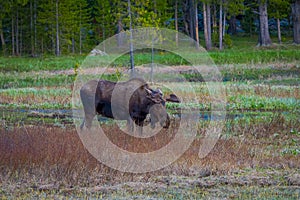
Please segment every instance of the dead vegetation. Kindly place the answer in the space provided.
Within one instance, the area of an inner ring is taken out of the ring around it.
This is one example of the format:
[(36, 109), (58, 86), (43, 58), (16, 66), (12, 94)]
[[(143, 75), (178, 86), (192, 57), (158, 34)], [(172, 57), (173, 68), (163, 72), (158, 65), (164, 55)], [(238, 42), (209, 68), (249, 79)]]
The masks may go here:
[[(144, 174), (137, 174), (125, 173), (114, 170), (100, 163), (84, 148), (74, 127), (69, 125), (62, 128), (45, 125), (23, 125), (11, 128), (1, 127), (0, 132), (0, 183), (4, 196), (15, 196), (15, 190), (20, 195), (27, 194), (29, 189), (33, 191), (56, 191), (63, 194), (69, 193), (73, 195), (80, 193), (86, 188), (90, 193), (100, 195), (111, 195), (121, 190), (125, 192), (132, 191), (136, 193), (139, 187), (132, 186), (131, 181), (135, 184), (140, 183), (142, 193), (161, 190), (165, 187), (175, 190), (177, 185), (181, 188), (193, 189), (207, 189), (224, 185), (239, 186), (259, 185), (272, 186), (300, 186), (298, 180), (300, 164), (299, 154), (295, 154), (291, 151), (286, 151), (287, 148), (293, 149), (298, 148), (300, 138), (299, 133), (300, 125), (284, 119), (277, 115), (270, 122), (260, 122), (230, 126), (229, 131), (233, 134), (230, 136), (222, 135), (215, 147), (205, 159), (199, 159), (198, 154), (201, 136), (205, 131), (203, 126), (199, 131), (199, 136), (185, 153), (176, 162), (161, 170)], [(176, 133), (176, 126), (147, 139), (139, 139), (123, 134), (117, 125), (102, 125), (105, 132), (112, 142), (121, 148), (135, 152), (148, 152), (160, 148), (168, 143)]]

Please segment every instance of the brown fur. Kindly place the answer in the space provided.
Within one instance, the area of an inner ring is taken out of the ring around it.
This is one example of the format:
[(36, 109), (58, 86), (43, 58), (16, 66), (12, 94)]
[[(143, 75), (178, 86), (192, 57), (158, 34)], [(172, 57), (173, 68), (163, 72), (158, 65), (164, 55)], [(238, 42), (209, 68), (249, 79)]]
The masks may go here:
[[(98, 114), (110, 118), (121, 120), (127, 120), (128, 127), (133, 131), (133, 122), (139, 126), (142, 127), (151, 107), (154, 105), (158, 105), (156, 109), (155, 121), (162, 121), (160, 119), (169, 119), (165, 106), (165, 101), (160, 94), (151, 89), (145, 81), (139, 78), (135, 78), (124, 82), (117, 82), (119, 83), (103, 80), (92, 80), (88, 82), (81, 88), (80, 93), (85, 115), (85, 118), (81, 126), (82, 129), (84, 125), (88, 128), (91, 127), (93, 118)], [(112, 100), (114, 94), (114, 99), (112, 103)]]

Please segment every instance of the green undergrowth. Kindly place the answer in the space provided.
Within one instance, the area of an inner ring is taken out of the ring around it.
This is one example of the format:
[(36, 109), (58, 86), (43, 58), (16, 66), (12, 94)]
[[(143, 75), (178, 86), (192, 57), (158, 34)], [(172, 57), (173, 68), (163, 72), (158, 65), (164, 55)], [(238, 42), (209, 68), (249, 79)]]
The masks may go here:
[[(300, 68), (295, 68), (288, 69), (277, 69), (267, 68), (257, 69), (253, 68), (223, 69), (221, 71), (222, 77), (224, 82), (234, 82), (253, 81), (253, 83), (261, 83), (279, 85), (299, 85), (299, 80)], [(63, 74), (51, 75), (43, 74), (45, 75), (25, 74), (20, 75), (17, 73), (0, 73), (0, 89), (11, 88), (37, 87), (56, 86), (64, 86), (71, 85), (75, 82), (76, 78), (76, 74), (67, 75)], [(201, 82), (205, 82), (203, 78), (200, 74), (194, 73), (181, 73), (180, 75), (168, 74), (157, 74), (155, 78), (159, 78), (159, 80), (176, 81)], [(116, 73), (112, 74), (104, 74), (100, 76), (96, 75), (91, 75), (92, 78), (99, 79), (103, 79), (113, 81), (118, 81), (120, 77), (120, 73)]]
[(0, 104), (0, 108), (17, 109), (71, 109), (72, 107), (72, 106), (71, 102), (65, 103), (54, 103), (50, 102), (38, 103), (31, 102), (33, 103), (16, 103)]
[[(279, 84), (283, 82), (287, 85), (299, 85), (300, 67), (296, 67), (288, 69), (275, 69), (271, 67), (259, 68), (242, 67), (228, 68), (224, 67), (224, 68), (220, 70), (223, 82), (232, 81), (255, 81), (258, 83), (260, 82), (272, 84), (275, 83)], [(181, 73), (187, 81), (196, 82), (203, 82), (205, 81), (202, 76), (198, 73)], [(210, 79), (209, 74), (205, 79)], [(211, 74), (211, 78), (215, 75)]]
[(228, 98), (228, 107), (226, 107), (230, 110), (282, 110), (295, 110), (300, 109), (300, 100), (298, 100), (294, 98), (284, 98), (264, 97), (253, 96), (243, 95), (240, 95), (236, 96), (232, 96)]
[[(66, 75), (62, 74), (51, 76), (46, 76), (48, 75), (42, 76), (33, 75), (25, 76), (19, 76), (16, 74), (1, 74), (0, 72), (0, 89), (19, 88), (34, 87), (38, 87), (59, 86), (68, 86), (73, 85), (76, 79), (76, 75)], [(107, 80), (113, 81), (117, 81), (119, 77), (115, 74), (109, 74), (107, 75), (103, 75), (100, 77), (96, 76), (95, 78), (101, 78)]]
[(237, 50), (238, 49), (233, 50), (229, 50), (222, 52), (210, 52), (209, 54), (216, 64), (230, 64), (234, 63), (245, 64), (264, 63), (277, 62), (290, 62), (295, 61), (300, 59), (300, 54), (299, 47), (295, 46), (295, 47), (287, 49), (283, 47), (282, 48), (266, 49), (262, 50), (262, 49), (249, 49), (245, 51)]
[(265, 79), (279, 76), (283, 77), (284, 76), (299, 76), (300, 72), (300, 68), (298, 67), (299, 68), (285, 69), (277, 69), (267, 68), (253, 69), (249, 69), (241, 68), (230, 71), (228, 70), (222, 70), (221, 72), (223, 76), (223, 81), (234, 81), (253, 80), (265, 80)]
[[(254, 96), (246, 96), (240, 95), (238, 96), (233, 96), (229, 97), (229, 101), (226, 105), (226, 110), (233, 111), (287, 111), (300, 110), (300, 100), (295, 99), (291, 98), (270, 98)], [(39, 109), (71, 109), (72, 107), (71, 102), (65, 103), (51, 102), (37, 103), (31, 102), (33, 103), (17, 103), (1, 104), (0, 107), (16, 108)], [(186, 109), (195, 109), (203, 111), (218, 110), (222, 110), (222, 107), (218, 108), (218, 105), (212, 108), (212, 103), (174, 103), (168, 102), (166, 105), (167, 109), (173, 110), (175, 111), (181, 109), (185, 110)], [(59, 95), (59, 92), (55, 93)]]
[(20, 72), (38, 71), (43, 70), (61, 70), (74, 68), (76, 65), (80, 65), (86, 56), (77, 55), (75, 56), (65, 56), (57, 57), (51, 56), (34, 58), (28, 57), (1, 57), (0, 60), (0, 72), (13, 72), (11, 71)]
[(27, 87), (25, 88), (16, 88), (4, 89), (0, 89), (0, 94), (3, 96), (19, 97), (31, 95), (40, 96), (49, 96), (47, 95), (56, 96), (69, 96), (73, 93), (72, 92), (70, 89), (62, 87), (60, 88), (48, 89), (50, 88), (37, 88)]
[[(226, 110), (232, 111), (236, 110), (237, 111), (273, 111), (271, 110), (278, 111), (283, 111), (300, 110), (300, 100), (293, 98), (285, 98), (263, 97), (243, 95), (239, 95), (237, 96), (232, 96), (228, 97), (228, 101), (226, 105)], [(166, 105), (168, 109), (174, 110), (183, 109), (194, 109), (210, 111), (211, 110), (218, 110), (223, 109), (221, 106), (219, 109), (217, 104), (213, 108), (211, 103), (200, 103), (202, 104), (194, 103), (172, 103), (168, 102)]]
[[(280, 45), (267, 48), (255, 48), (255, 42), (250, 44), (246, 44), (243, 46), (237, 46), (231, 49), (226, 49), (223, 51), (214, 50), (207, 53), (203, 51), (201, 54), (208, 58), (210, 57), (217, 65), (228, 64), (251, 64), (284, 63), (299, 61), (300, 59), (300, 47), (296, 45)], [(73, 56), (59, 56), (61, 57), (48, 56), (35, 58), (27, 57), (0, 57), (0, 72), (4, 73), (13, 71), (18, 72), (24, 72), (46, 70), (54, 70), (75, 69), (83, 63), (87, 55), (75, 55)], [(189, 63), (183, 58), (186, 53), (182, 52), (183, 57), (174, 53), (161, 50), (154, 50), (154, 56), (151, 55), (151, 51), (147, 50), (143, 50), (134, 53), (134, 60), (136, 66), (152, 62), (170, 66), (175, 65), (185, 65)], [(130, 67), (129, 54), (125, 54), (116, 57), (116, 55), (109, 55), (105, 57), (95, 57), (96, 61), (101, 62), (102, 59), (105, 64), (109, 60), (111, 66), (120, 67)], [(192, 57), (196, 57), (200, 55), (199, 53), (188, 52), (188, 56)], [(237, 38), (238, 41), (243, 40), (241, 38)]]
[(32, 87), (36, 87), (57, 86), (66, 86), (74, 83), (75, 78), (75, 75), (59, 75), (47, 77), (40, 76), (36, 76), (20, 77), (20, 76), (0, 74), (1, 79), (0, 80), (0, 88), (17, 88)]

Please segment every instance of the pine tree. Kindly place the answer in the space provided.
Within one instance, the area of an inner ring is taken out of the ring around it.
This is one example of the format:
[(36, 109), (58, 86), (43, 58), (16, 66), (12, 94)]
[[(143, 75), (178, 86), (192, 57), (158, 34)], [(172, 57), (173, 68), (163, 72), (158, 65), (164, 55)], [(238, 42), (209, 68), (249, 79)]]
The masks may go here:
[(243, 13), (245, 9), (244, 2), (244, 0), (227, 0), (226, 5), (227, 14), (229, 18), (229, 22), (228, 33), (232, 34), (236, 34), (237, 33), (236, 20), (236, 16)]
[(288, 1), (284, 0), (269, 0), (269, 15), (271, 18), (275, 18), (277, 22), (277, 30), (278, 42), (281, 43), (282, 41), (281, 37), (281, 33), (280, 20), (284, 18), (288, 17), (288, 13), (290, 13), (290, 4)]
[(63, 44), (65, 49), (69, 52), (75, 53), (78, 52), (81, 54), (83, 45), (87, 40), (87, 34), (88, 30), (90, 27), (89, 23), (90, 21), (90, 9), (86, 6), (88, 6), (86, 1), (84, 0), (66, 0), (63, 2), (62, 9), (61, 21), (62, 27), (62, 33), (61, 37), (66, 42)]
[(114, 14), (112, 13), (113, 7), (114, 2), (113, 2), (109, 0), (97, 0), (95, 6), (94, 4), (95, 14), (95, 25), (94, 29), (96, 33), (96, 35), (95, 36), (97, 41), (102, 41), (112, 36), (115, 32), (114, 25), (116, 24), (116, 20)]
[(2, 49), (3, 55), (7, 54), (6, 53), (6, 44), (4, 36), (3, 25), (3, 21), (4, 19), (10, 11), (10, 7), (8, 2), (6, 1), (1, 1), (0, 4), (0, 37)]
[(56, 30), (55, 32), (56, 27), (55, 6), (56, 0), (43, 0), (39, 2), (38, 7), (38, 11), (37, 18), (38, 28), (37, 32), (38, 36), (37, 35), (40, 44), (40, 48), (39, 51), (43, 54), (49, 51), (55, 54), (55, 42), (56, 34), (55, 36)]
[(292, 5), (292, 10), (293, 26), (293, 39), (295, 44), (300, 44), (300, 0), (295, 0), (295, 1)]

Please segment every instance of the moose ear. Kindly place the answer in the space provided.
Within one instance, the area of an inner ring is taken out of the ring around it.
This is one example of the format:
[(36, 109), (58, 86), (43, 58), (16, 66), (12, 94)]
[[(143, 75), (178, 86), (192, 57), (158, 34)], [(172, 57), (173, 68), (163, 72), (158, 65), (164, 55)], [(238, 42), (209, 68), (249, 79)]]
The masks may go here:
[(158, 103), (162, 103), (162, 101), (164, 101), (159, 93), (153, 92), (152, 90), (145, 88), (147, 94), (146, 95), (147, 98), (156, 104)]
[(153, 95), (152, 91), (147, 88), (145, 88), (145, 90), (147, 94), (147, 95), (151, 95), (152, 96)]
[(170, 94), (170, 96), (165, 100), (168, 102), (180, 103), (180, 99), (174, 94)]
[(161, 88), (158, 88), (154, 91), (158, 93), (163, 97), (163, 92), (159, 89)]

